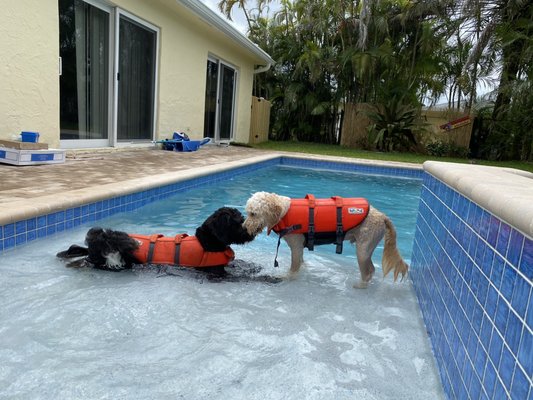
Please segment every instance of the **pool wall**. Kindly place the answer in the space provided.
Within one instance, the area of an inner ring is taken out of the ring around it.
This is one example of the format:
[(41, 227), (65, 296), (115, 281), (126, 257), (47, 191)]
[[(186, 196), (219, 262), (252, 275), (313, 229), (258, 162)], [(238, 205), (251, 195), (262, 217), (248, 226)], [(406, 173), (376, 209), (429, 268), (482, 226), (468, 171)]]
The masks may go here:
[[(252, 160), (241, 160), (218, 167), (197, 168), (193, 171), (184, 171), (174, 177), (170, 176), (149, 177), (121, 184), (121, 191), (126, 194), (114, 195), (117, 191), (117, 185), (110, 186), (105, 197), (100, 199), (89, 190), (79, 194), (67, 193), (72, 198), (58, 199), (72, 206), (66, 206), (51, 204), (36, 204), (34, 209), (15, 209), (12, 215), (0, 215), (0, 253), (20, 245), (86, 224), (92, 223), (117, 213), (132, 211), (149, 203), (201, 186), (228, 180), (235, 176), (271, 166), (282, 165), (373, 174), (411, 178), (422, 178), (422, 168), (407, 168), (391, 163), (376, 164), (372, 162), (340, 162), (333, 159), (329, 161), (312, 157), (282, 157), (274, 155), (270, 156), (256, 157)], [(87, 201), (87, 195), (97, 198)], [(57, 199), (51, 198), (52, 203)]]
[[(462, 167), (455, 171), (448, 163), (426, 163), (412, 256), (411, 275), (436, 358), (445, 391), (449, 398), (464, 399), (532, 399), (533, 353), (533, 309), (532, 305), (533, 252), (531, 208), (533, 204), (533, 177), (504, 172), (500, 179), (496, 170), (486, 169), (479, 171)], [(529, 199), (529, 207), (520, 201)]]

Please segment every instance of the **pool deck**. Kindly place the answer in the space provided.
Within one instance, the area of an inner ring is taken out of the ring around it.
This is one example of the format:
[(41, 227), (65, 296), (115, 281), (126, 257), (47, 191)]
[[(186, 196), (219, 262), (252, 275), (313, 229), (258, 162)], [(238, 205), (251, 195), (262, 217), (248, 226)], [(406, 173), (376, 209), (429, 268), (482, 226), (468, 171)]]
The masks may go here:
[(422, 169), (422, 165), (323, 156), (305, 155), (297, 153), (275, 152), (236, 146), (226, 146), (208, 145), (195, 152), (174, 152), (151, 148), (95, 149), (68, 151), (66, 163), (25, 166), (14, 166), (0, 163), (0, 226), (6, 224), (80, 205), (172, 183), (184, 179), (188, 179), (235, 167), (247, 165), (285, 155), (333, 161), (352, 162), (373, 165)]

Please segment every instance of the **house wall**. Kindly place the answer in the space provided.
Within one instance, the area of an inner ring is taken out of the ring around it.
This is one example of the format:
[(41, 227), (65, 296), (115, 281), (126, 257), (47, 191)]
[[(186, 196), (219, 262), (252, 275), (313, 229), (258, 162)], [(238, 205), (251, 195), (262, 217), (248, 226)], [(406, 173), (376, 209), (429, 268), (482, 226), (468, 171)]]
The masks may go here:
[(207, 59), (209, 54), (236, 67), (238, 74), (234, 139), (240, 142), (247, 142), (249, 130), (254, 60), (245, 54), (241, 48), (228, 40), (217, 30), (204, 23), (185, 8), (178, 5), (175, 0), (152, 1), (148, 2), (139, 0), (119, 0), (114, 2), (120, 7), (161, 28), (159, 62), (159, 113), (157, 133), (163, 138), (171, 136), (173, 131), (183, 131), (193, 138), (202, 138), (203, 134)]
[(533, 351), (533, 309), (532, 304), (533, 254), (533, 216), (531, 174), (519, 174), (508, 170), (486, 167), (427, 162), (417, 222), (410, 274), (416, 291), (440, 372), (443, 385), (448, 398), (505, 399), (526, 399), (532, 397)]
[(2, 1), (2, 20), (0, 24), (0, 50), (3, 58), (0, 64), (0, 139), (13, 139), (23, 131), (40, 131), (40, 141), (48, 143), (56, 147), (59, 145), (59, 57), (58, 49), (59, 37), (58, 4), (57, 0), (16, 0), (18, 1)]
[[(262, 63), (219, 31), (205, 23), (197, 16), (174, 0), (154, 0), (149, 2), (138, 0), (117, 0), (113, 4), (160, 28), (156, 137), (165, 138), (171, 136), (174, 130), (186, 131), (192, 138), (203, 138), (205, 92), (207, 59), (210, 54), (234, 66), (238, 72), (234, 140), (247, 143), (249, 135), (251, 100), (254, 63)], [(3, 54), (2, 71), (0, 75), (0, 88), (2, 92), (0, 99), (0, 139), (11, 139), (23, 130), (39, 131), (41, 135), (39, 141), (48, 143), (53, 147), (59, 147), (59, 28), (57, 0), (19, 0), (5, 2), (2, 6), (4, 15), (0, 30), (0, 48)]]

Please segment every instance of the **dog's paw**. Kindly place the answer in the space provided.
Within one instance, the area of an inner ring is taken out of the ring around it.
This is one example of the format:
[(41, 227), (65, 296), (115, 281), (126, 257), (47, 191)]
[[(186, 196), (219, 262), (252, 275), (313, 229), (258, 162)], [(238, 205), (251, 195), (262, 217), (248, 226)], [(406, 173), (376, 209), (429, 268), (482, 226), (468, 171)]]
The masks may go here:
[(364, 289), (368, 288), (370, 282), (360, 281), (353, 285), (353, 288), (358, 289)]

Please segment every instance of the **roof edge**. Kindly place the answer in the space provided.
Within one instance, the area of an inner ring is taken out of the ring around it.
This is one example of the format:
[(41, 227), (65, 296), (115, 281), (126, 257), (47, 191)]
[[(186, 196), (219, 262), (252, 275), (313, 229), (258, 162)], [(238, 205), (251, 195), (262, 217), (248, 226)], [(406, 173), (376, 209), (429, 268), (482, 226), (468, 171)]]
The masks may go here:
[(218, 29), (232, 39), (240, 44), (255, 55), (262, 59), (267, 64), (273, 64), (274, 62), (270, 55), (263, 50), (249, 39), (237, 29), (230, 24), (223, 18), (211, 9), (200, 0), (176, 0), (176, 1), (190, 10), (197, 15), (208, 24), (213, 26)]

